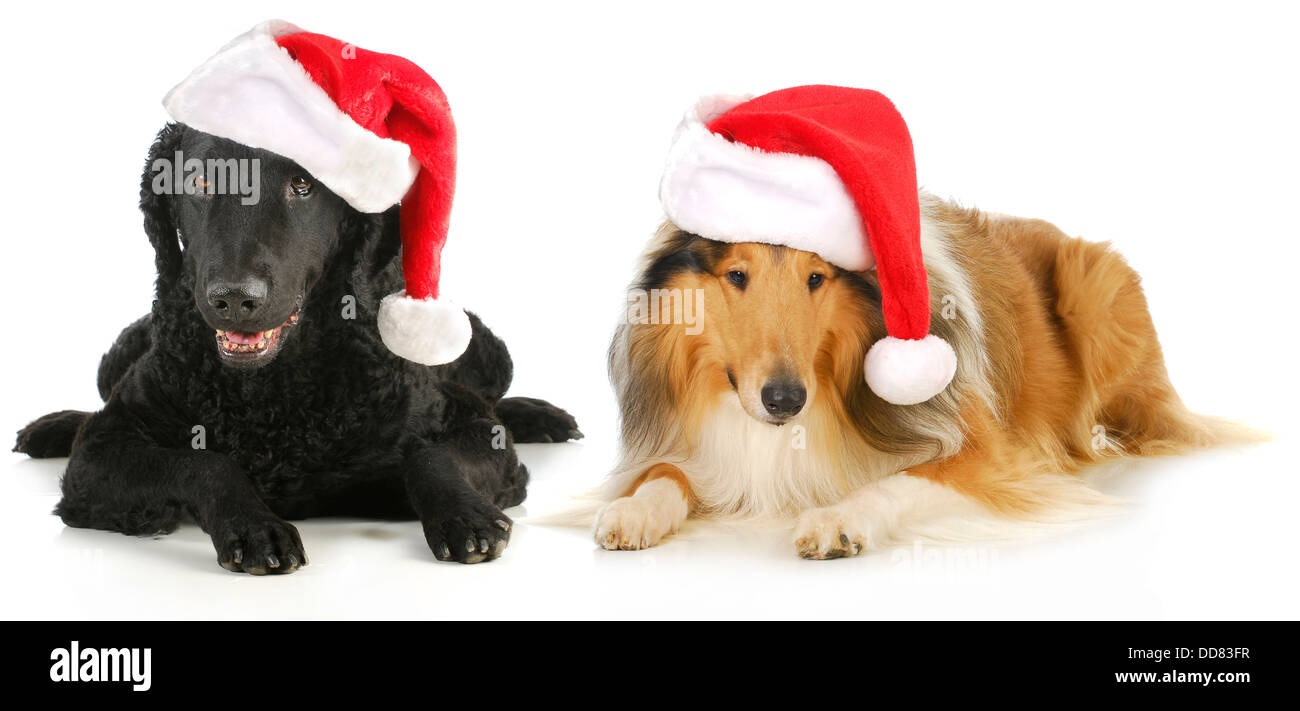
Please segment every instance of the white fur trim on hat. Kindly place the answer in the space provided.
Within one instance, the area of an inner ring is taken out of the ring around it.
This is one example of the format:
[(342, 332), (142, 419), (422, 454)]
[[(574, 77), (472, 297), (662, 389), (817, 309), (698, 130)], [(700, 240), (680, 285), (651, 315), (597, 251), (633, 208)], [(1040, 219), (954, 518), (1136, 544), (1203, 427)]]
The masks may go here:
[(781, 245), (816, 253), (828, 261), (849, 271), (862, 271), (874, 266), (861, 219), (853, 200), (835, 170), (820, 158), (787, 153), (771, 153), (729, 140), (710, 131), (705, 124), (748, 98), (722, 95), (702, 98), (686, 115), (677, 129), (660, 186), (660, 200), (669, 219), (681, 229), (709, 239), (730, 242), (757, 242)]
[(936, 335), (931, 334), (922, 339), (910, 340), (887, 337), (878, 340), (867, 353), (864, 367), (866, 382), (873, 392), (885, 401), (898, 405), (909, 405), (921, 403), (942, 392), (952, 380), (956, 371), (956, 357), (951, 345)]
[(276, 37), (302, 31), (295, 26), (278, 20), (263, 23), (231, 41), (169, 92), (162, 102), (171, 118), (201, 131), (257, 148), (268, 150), (293, 160), (357, 210), (368, 213), (379, 213), (398, 203), (413, 183), (419, 168), (406, 143), (376, 136), (346, 115), (276, 41)]
[(420, 300), (407, 297), (404, 291), (388, 295), (382, 300), (378, 314), (378, 328), (383, 342), (390, 351), (403, 358), (426, 365), (438, 365), (452, 362), (462, 355), (469, 345), (472, 335), (472, 326), (464, 310), (445, 300)]

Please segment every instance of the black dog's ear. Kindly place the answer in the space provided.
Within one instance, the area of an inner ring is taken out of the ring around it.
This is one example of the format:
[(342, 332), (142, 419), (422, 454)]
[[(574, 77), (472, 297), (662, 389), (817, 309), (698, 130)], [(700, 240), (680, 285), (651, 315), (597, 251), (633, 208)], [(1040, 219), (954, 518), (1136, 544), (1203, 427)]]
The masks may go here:
[(349, 208), (340, 225), (341, 246), (340, 261), (347, 264), (353, 285), (375, 283), (395, 263), (400, 254), (401, 247), (398, 206), (393, 206), (383, 213), (361, 213)]
[(159, 132), (150, 149), (143, 173), (140, 192), (140, 207), (143, 213), (145, 231), (155, 250), (155, 259), (158, 276), (158, 291), (163, 292), (165, 286), (175, 283), (181, 274), (182, 258), (172, 204), (173, 189), (162, 189), (155, 179), (161, 170), (170, 171), (185, 131), (185, 125), (170, 122)]
[(367, 237), (368, 258), (372, 272), (372, 277), (377, 277), (398, 259), (401, 250), (400, 223), (400, 206), (393, 206), (375, 220)]

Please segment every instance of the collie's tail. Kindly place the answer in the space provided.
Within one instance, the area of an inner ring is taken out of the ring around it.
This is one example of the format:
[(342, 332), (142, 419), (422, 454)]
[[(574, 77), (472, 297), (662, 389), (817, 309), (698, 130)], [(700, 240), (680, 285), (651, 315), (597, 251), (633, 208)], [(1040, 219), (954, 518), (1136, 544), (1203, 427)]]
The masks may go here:
[(553, 527), (582, 528), (594, 528), (599, 512), (609, 502), (592, 495), (583, 495), (570, 500), (567, 504), (555, 510), (533, 516), (529, 516), (524, 520), (530, 524)]

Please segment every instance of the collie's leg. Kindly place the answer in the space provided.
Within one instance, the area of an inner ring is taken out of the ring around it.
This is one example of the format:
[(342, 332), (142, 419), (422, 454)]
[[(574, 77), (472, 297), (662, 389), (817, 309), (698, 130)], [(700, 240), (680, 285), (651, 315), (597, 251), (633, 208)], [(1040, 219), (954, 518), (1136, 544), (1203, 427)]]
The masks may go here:
[(794, 541), (797, 552), (802, 558), (827, 559), (854, 556), (862, 552), (889, 544), (917, 524), (952, 516), (979, 514), (979, 505), (954, 489), (927, 479), (903, 472), (862, 487), (835, 505), (802, 512), (794, 529)]
[(836, 558), (898, 542), (908, 542), (919, 537), (949, 540), (971, 540), (1006, 535), (1010, 523), (1052, 524), (1083, 520), (1105, 511), (1114, 502), (1075, 476), (1064, 472), (1070, 462), (1047, 458), (1022, 448), (1008, 453), (1009, 444), (997, 437), (988, 437), (968, 444), (966, 448), (950, 458), (928, 462), (860, 488), (835, 505), (803, 512), (796, 526), (794, 539), (799, 555), (808, 558)]
[(686, 477), (679, 468), (670, 464), (658, 464), (649, 469), (638, 481), (630, 494), (609, 503), (598, 513), (595, 534), (596, 543), (609, 550), (638, 550), (656, 545), (665, 536), (676, 531), (689, 514), (691, 493)]

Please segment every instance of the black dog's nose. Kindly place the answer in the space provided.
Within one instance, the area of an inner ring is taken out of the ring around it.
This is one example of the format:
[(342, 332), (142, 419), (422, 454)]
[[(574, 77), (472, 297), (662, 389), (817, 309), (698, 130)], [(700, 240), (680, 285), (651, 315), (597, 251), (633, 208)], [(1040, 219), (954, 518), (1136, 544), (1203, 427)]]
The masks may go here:
[(266, 282), (259, 279), (248, 279), (238, 283), (218, 281), (210, 284), (207, 294), (208, 304), (220, 315), (231, 318), (244, 318), (254, 315), (266, 301), (268, 290)]
[(807, 392), (800, 382), (788, 380), (770, 381), (761, 388), (761, 398), (764, 406), (770, 414), (780, 417), (791, 417), (800, 412), (806, 401)]

